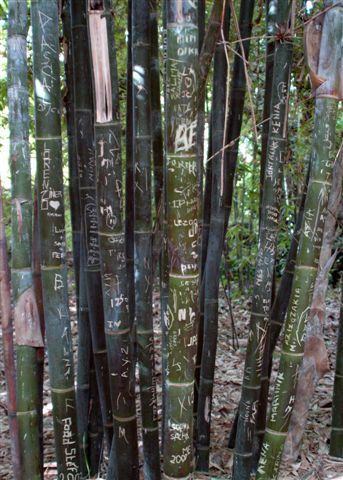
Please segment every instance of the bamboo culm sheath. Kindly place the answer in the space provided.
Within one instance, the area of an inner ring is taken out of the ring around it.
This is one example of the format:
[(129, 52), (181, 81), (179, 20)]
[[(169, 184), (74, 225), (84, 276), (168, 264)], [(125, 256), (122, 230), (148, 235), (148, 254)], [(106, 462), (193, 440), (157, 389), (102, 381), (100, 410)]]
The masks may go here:
[(63, 186), (60, 104), (59, 34), (59, 20), (57, 2), (44, 0), (32, 0), (33, 65), (35, 92), (35, 117), (38, 184), (38, 199), (41, 253), (41, 263), (44, 309), (53, 412), (56, 454), (58, 475), (64, 478), (76, 479), (80, 478), (73, 363), (72, 341), (68, 306), (67, 273), (65, 258), (65, 232)]

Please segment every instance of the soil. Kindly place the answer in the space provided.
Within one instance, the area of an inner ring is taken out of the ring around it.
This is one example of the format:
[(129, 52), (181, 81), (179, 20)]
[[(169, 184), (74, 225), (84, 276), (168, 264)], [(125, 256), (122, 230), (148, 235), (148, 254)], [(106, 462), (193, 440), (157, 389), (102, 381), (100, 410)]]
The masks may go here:
[[(232, 301), (232, 315), (238, 340), (238, 348), (232, 348), (232, 320), (227, 299), (222, 295), (219, 306), (220, 312), (220, 321), (212, 417), (210, 472), (206, 474), (195, 473), (194, 479), (228, 479), (232, 468), (233, 454), (227, 447), (228, 438), (235, 414), (240, 395), (248, 327), (250, 301), (241, 299)], [(343, 480), (343, 460), (332, 459), (328, 454), (331, 419), (332, 394), (340, 302), (338, 291), (330, 291), (327, 302), (326, 321), (324, 334), (330, 360), (330, 370), (318, 384), (312, 402), (300, 456), (295, 463), (283, 463), (279, 479), (325, 480), (332, 479)], [(0, 332), (0, 480), (13, 479), (10, 454), (2, 344), (2, 337)], [(45, 479), (56, 479), (56, 465), (54, 461), (54, 453), (51, 408), (51, 402), (49, 394), (49, 380), (46, 372), (44, 386), (44, 417)], [(158, 395), (161, 402), (161, 363), (160, 359), (161, 335), (159, 323), (159, 304), (158, 295), (155, 295), (154, 302), (158, 380)], [(75, 297), (71, 295), (70, 306), (73, 333), (76, 353), (77, 333)], [(274, 376), (277, 366), (277, 359), (274, 368)], [(158, 412), (161, 416), (161, 406)]]

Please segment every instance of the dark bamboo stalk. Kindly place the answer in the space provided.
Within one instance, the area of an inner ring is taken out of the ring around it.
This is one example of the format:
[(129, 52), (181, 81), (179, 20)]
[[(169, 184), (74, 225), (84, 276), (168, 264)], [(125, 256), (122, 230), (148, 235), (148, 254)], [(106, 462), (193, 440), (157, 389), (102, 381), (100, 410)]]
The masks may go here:
[(151, 114), (152, 136), (153, 166), (154, 164), (154, 192), (156, 219), (159, 223), (159, 227), (161, 230), (162, 214), (162, 206), (163, 174), (163, 136), (162, 125), (161, 102), (160, 75), (159, 48), (157, 0), (150, 0), (150, 23), (151, 39), (150, 43), (151, 47), (151, 67), (150, 71), (151, 91)]
[(244, 52), (244, 57), (248, 62), (250, 47), (250, 40), (252, 29), (252, 23), (255, 0), (242, 0), (240, 5), (239, 26), (240, 37), (243, 41), (237, 43), (233, 69), (232, 82), (230, 88), (231, 92), (228, 112), (227, 127), (225, 145), (232, 144), (227, 149), (227, 153), (225, 160), (227, 164), (226, 169), (226, 177), (224, 181), (225, 191), (223, 194), (223, 199), (226, 210), (225, 221), (225, 233), (226, 231), (231, 209), (235, 173), (238, 154), (239, 140), (243, 118), (243, 113), (246, 88), (246, 79), (244, 63), (242, 56), (242, 47)]
[(79, 479), (79, 453), (77, 437), (76, 412), (74, 381), (72, 339), (69, 317), (67, 279), (67, 272), (65, 260), (65, 235), (61, 135), (60, 98), (59, 41), (59, 18), (57, 4), (54, 0), (32, 0), (32, 24), (35, 97), (35, 110), (37, 165), (39, 201), (39, 216), (41, 251), (41, 262), (44, 308), (46, 327), (46, 333), (53, 411), (55, 442), (58, 475), (65, 478)]
[[(204, 102), (206, 89), (206, 83), (210, 69), (212, 60), (216, 47), (217, 42), (220, 36), (220, 32), (222, 21), (222, 16), (224, 4), (224, 0), (213, 0), (212, 8), (206, 28), (203, 39), (199, 44), (199, 78), (198, 99), (198, 103), (201, 104)], [(199, 25), (199, 27), (204, 28)]]
[[(138, 452), (135, 395), (135, 365), (131, 323), (129, 313), (125, 247), (125, 232), (123, 216), (121, 149), (121, 133), (116, 53), (114, 38), (114, 21), (111, 12), (111, 0), (97, 1), (89, 0), (88, 5), (88, 21), (90, 41), (95, 109), (95, 132), (97, 171), (97, 194), (102, 280), (106, 339), (110, 380), (114, 433), (107, 478), (112, 480), (114, 471), (117, 479), (138, 479)], [(149, 19), (149, 9), (147, 13)]]
[[(292, 50), (292, 42), (289, 36), (286, 41), (276, 38), (274, 65), (273, 84), (271, 96), (271, 114), (264, 185), (264, 193), (262, 203), (262, 215), (255, 275), (251, 315), (241, 398), (239, 406), (239, 414), (235, 447), (233, 480), (240, 480), (249, 479), (252, 467), (252, 452), (257, 410), (259, 401), (264, 350), (266, 341), (268, 323), (272, 301), (272, 287), (275, 265), (277, 238), (281, 205), (281, 190), (282, 172), (287, 140), (287, 125), (289, 82), (291, 68)], [(289, 5), (287, 0), (278, 3), (275, 28), (287, 30), (289, 19)]]
[(141, 408), (142, 412), (142, 427), (145, 479), (161, 479), (160, 466), (155, 366), (154, 353), (154, 342), (152, 300), (153, 277), (152, 258), (152, 221), (151, 164), (152, 139), (151, 110), (151, 80), (150, 76), (151, 54), (151, 41), (149, 0), (142, 0), (133, 2), (132, 15), (132, 31), (133, 107), (133, 143), (134, 165), (134, 255), (135, 277), (135, 316), (137, 328), (137, 355), (139, 368)]
[(10, 273), (6, 239), (3, 206), (3, 195), (1, 183), (0, 184), (0, 298), (1, 320), (3, 351), (4, 367), (7, 392), (7, 407), (10, 437), (11, 455), (14, 479), (23, 479), (20, 462), (20, 458), (18, 428), (16, 400), (16, 373), (14, 355), (13, 328), (13, 319), (11, 305), (11, 296)]
[(99, 475), (100, 468), (103, 455), (103, 439), (104, 435), (101, 412), (99, 396), (96, 377), (96, 371), (94, 367), (94, 358), (92, 354), (89, 362), (91, 362), (89, 370), (89, 404), (88, 427), (88, 439), (87, 452), (89, 476), (92, 478)]
[[(210, 210), (210, 221), (207, 252), (204, 275), (202, 282), (201, 297), (200, 304), (203, 309), (204, 325), (198, 401), (197, 430), (197, 470), (208, 471), (209, 463), (211, 411), (218, 324), (218, 303), (220, 272), (220, 264), (222, 255), (224, 238), (224, 218), (225, 212), (221, 195), (223, 167), (225, 163), (225, 153), (221, 151), (225, 135), (225, 121), (228, 90), (228, 67), (224, 43), (220, 41), (217, 45), (214, 61), (213, 94), (211, 125), (211, 149), (215, 156), (211, 159), (212, 167), (212, 178)], [(223, 30), (225, 42), (228, 38), (230, 21), (230, 10), (228, 4), (224, 13)]]
[(166, 211), (168, 254), (168, 297), (166, 311), (164, 312), (167, 373), (165, 387), (164, 474), (170, 478), (190, 478), (193, 460), (193, 406), (194, 372), (196, 348), (196, 326), (198, 315), (199, 249), (198, 244), (199, 236), (198, 229), (199, 213), (198, 162), (196, 141), (197, 123), (197, 97), (198, 77), (197, 73), (198, 51), (197, 6), (191, 1), (170, 0), (166, 3), (167, 13), (166, 100)]
[(97, 463), (91, 460), (97, 455), (93, 451), (89, 436), (88, 428), (90, 412), (90, 389), (91, 377), (90, 369), (91, 363), (95, 371), (94, 362), (92, 359), (93, 354), (92, 347), (89, 313), (87, 298), (86, 282), (86, 278), (84, 274), (85, 250), (84, 244), (85, 240), (83, 234), (81, 234), (80, 271), (79, 277), (80, 281), (79, 286), (78, 319), (78, 341), (77, 364), (77, 388), (76, 392), (77, 408), (77, 414), (79, 441), (81, 468), (82, 476), (85, 477), (90, 473), (94, 473), (94, 464)]
[[(32, 264), (33, 286), (38, 312), (40, 323), (40, 328), (43, 340), (45, 337), (45, 324), (43, 298), (43, 294), (41, 270), (41, 257), (40, 252), (39, 229), (37, 181), (36, 182), (34, 194), (33, 230), (32, 253)], [(44, 373), (45, 351), (45, 347), (37, 348), (37, 366), (38, 388), (39, 403), (38, 416), (39, 427), (40, 447), (41, 476), (43, 479), (44, 473), (44, 442), (43, 419), (43, 407), (44, 385)]]
[(128, 0), (128, 33), (127, 78), (126, 115), (126, 174), (125, 203), (125, 248), (127, 268), (128, 288), (129, 309), (130, 319), (130, 324), (134, 326), (135, 306), (134, 270), (134, 224), (132, 220), (134, 215), (134, 172), (133, 149), (133, 111), (132, 102), (133, 96), (132, 91), (133, 87), (132, 80), (132, 0)]
[(64, 62), (65, 82), (65, 93), (63, 98), (66, 111), (68, 146), (69, 185), (69, 191), (72, 233), (73, 255), (73, 265), (75, 281), (77, 308), (79, 303), (80, 267), (81, 243), (80, 245), (81, 227), (81, 222), (80, 199), (78, 173), (78, 168), (76, 152), (75, 135), (74, 101), (73, 94), (73, 65), (72, 48), (71, 44), (72, 40), (71, 15), (71, 0), (63, 0), (61, 13), (63, 29)]
[(341, 79), (339, 66), (343, 11), (341, 3), (333, 1), (333, 7), (324, 14), (318, 69), (314, 76), (325, 81), (319, 86), (314, 85), (316, 99), (314, 132), (312, 148), (312, 158), (310, 179), (305, 204), (303, 221), (291, 295), (286, 317), (284, 338), (281, 349), (280, 366), (276, 381), (270, 415), (262, 448), (257, 474), (258, 480), (277, 479), (284, 444), (294, 401), (299, 365), (302, 360), (304, 344), (304, 334), (316, 276), (323, 235), (323, 230), (334, 161), (335, 130), (338, 101), (341, 99), (340, 90)]
[(39, 392), (37, 362), (37, 348), (43, 346), (40, 324), (33, 287), (32, 268), (32, 202), (29, 139), (29, 100), (26, 43), (28, 26), (27, 3), (11, 0), (8, 4), (8, 91), (10, 144), (10, 155), (9, 159), (12, 184), (12, 202), (11, 215), (12, 233), (11, 237), (12, 265), (11, 271), (16, 339), (17, 367), (17, 417), (19, 437), (19, 447), (21, 458), (22, 478), (41, 479), (40, 459), (39, 422), (38, 416), (39, 406)]
[(336, 365), (335, 372), (334, 388), (332, 406), (332, 427), (330, 439), (330, 455), (340, 458), (343, 458), (343, 416), (341, 396), (343, 389), (343, 357), (342, 353), (343, 349), (343, 274), (341, 277), (341, 304), (339, 324), (337, 343)]
[[(260, 197), (259, 218), (261, 218), (261, 213), (265, 168), (267, 157), (267, 152), (269, 128), (270, 107), (271, 103), (271, 96), (273, 76), (274, 55), (275, 45), (274, 41), (271, 39), (266, 39), (266, 56), (265, 71), (264, 94), (263, 117), (264, 122), (262, 128), (261, 154), (260, 175)], [(273, 33), (272, 13), (270, 11), (270, 7), (274, 8), (274, 2), (271, 0), (267, 0), (266, 5), (266, 34), (268, 35)]]
[(73, 68), (74, 74), (74, 109), (76, 138), (75, 136), (78, 165), (82, 228), (85, 241), (85, 260), (82, 273), (86, 278), (85, 282), (94, 359), (106, 444), (109, 451), (111, 447), (113, 432), (113, 423), (108, 373), (107, 354), (104, 327), (104, 317), (102, 283), (100, 260), (98, 229), (98, 207), (96, 199), (96, 170), (93, 116), (93, 102), (92, 97), (90, 56), (88, 42), (87, 15), (87, 0), (72, 0), (71, 7)]

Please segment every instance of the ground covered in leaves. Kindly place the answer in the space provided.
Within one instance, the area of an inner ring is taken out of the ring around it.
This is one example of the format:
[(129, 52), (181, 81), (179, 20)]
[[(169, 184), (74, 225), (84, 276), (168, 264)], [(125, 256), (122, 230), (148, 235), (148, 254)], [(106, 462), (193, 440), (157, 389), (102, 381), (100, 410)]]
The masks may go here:
[[(228, 437), (240, 396), (240, 390), (243, 372), (249, 317), (249, 299), (233, 300), (231, 310), (226, 299), (223, 295), (220, 301), (220, 321), (213, 406), (210, 469), (209, 474), (195, 474), (194, 479), (228, 479), (232, 468), (233, 454), (227, 447)], [(292, 464), (283, 463), (279, 479), (324, 480), (332, 479), (343, 480), (343, 463), (329, 457), (328, 453), (331, 419), (331, 405), (339, 312), (339, 291), (331, 291), (328, 298), (325, 331), (325, 339), (329, 354), (331, 370), (320, 382), (315, 392), (304, 438), (301, 454), (296, 463)], [(2, 338), (0, 334), (0, 480), (12, 479), (8, 426), (2, 345)], [(49, 395), (49, 382), (46, 374), (44, 386), (45, 466), (45, 479), (56, 479), (56, 466), (54, 462), (54, 456), (51, 403)], [(161, 363), (160, 358), (161, 336), (159, 325), (159, 306), (158, 295), (155, 295), (155, 315), (158, 379), (158, 394), (161, 401)], [(76, 351), (77, 334), (75, 298), (71, 296), (72, 325)], [(238, 348), (233, 348), (232, 335), (232, 321), (233, 317), (238, 340)]]

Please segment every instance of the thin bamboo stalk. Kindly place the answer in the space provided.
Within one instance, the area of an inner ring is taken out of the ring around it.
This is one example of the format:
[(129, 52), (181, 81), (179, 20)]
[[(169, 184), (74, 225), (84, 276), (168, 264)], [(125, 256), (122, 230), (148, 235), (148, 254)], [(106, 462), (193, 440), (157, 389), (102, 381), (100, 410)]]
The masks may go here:
[(332, 427), (330, 439), (330, 455), (340, 458), (343, 458), (343, 417), (341, 396), (343, 389), (343, 357), (342, 353), (343, 349), (343, 275), (341, 275), (341, 304), (339, 325), (337, 343), (336, 365), (335, 372), (334, 388), (332, 406)]
[[(123, 216), (121, 149), (121, 133), (116, 53), (114, 38), (114, 21), (111, 12), (111, 0), (88, 2), (88, 19), (91, 53), (94, 99), (95, 97), (95, 132), (97, 171), (97, 195), (101, 262), (106, 342), (107, 346), (113, 416), (114, 434), (110, 457), (110, 463), (107, 479), (112, 479), (112, 472), (120, 479), (138, 479), (138, 454), (135, 394), (135, 366), (132, 336), (132, 326), (129, 314), (127, 276), (125, 250), (125, 230)], [(149, 24), (149, 9), (147, 20)]]
[(244, 101), (245, 97), (247, 80), (245, 73), (245, 67), (242, 55), (243, 51), (246, 62), (249, 58), (250, 44), (250, 40), (252, 29), (252, 23), (255, 2), (252, 0), (242, 0), (240, 5), (239, 26), (240, 38), (245, 40), (237, 43), (233, 69), (230, 100), (229, 104), (228, 113), (225, 145), (232, 144), (227, 149), (227, 153), (225, 160), (227, 164), (226, 169), (226, 177), (222, 180), (224, 185), (223, 197), (223, 201), (226, 208), (225, 223), (225, 233), (226, 231), (231, 209), (233, 193), (233, 186), (238, 154), (239, 140), (243, 118)]
[[(211, 413), (218, 324), (218, 303), (220, 272), (220, 264), (222, 255), (224, 239), (224, 218), (225, 212), (221, 197), (221, 186), (222, 164), (225, 160), (225, 153), (221, 153), (225, 132), (226, 100), (228, 93), (228, 74), (229, 66), (226, 59), (225, 44), (221, 41), (217, 46), (214, 61), (213, 94), (211, 136), (212, 145), (211, 149), (215, 156), (211, 161), (212, 165), (211, 208), (208, 242), (204, 276), (202, 280), (201, 298), (200, 303), (204, 318), (204, 326), (198, 400), (197, 433), (197, 470), (208, 471), (209, 465), (210, 437)], [(225, 42), (228, 38), (230, 19), (230, 10), (227, 4), (224, 14), (224, 19), (222, 28)]]
[(303, 221), (291, 295), (285, 325), (285, 334), (281, 349), (280, 366), (276, 381), (270, 415), (263, 444), (257, 475), (258, 480), (277, 479), (284, 444), (295, 398), (295, 394), (299, 365), (303, 358), (304, 334), (316, 277), (322, 241), (325, 216), (331, 182), (335, 140), (335, 128), (338, 102), (341, 97), (339, 87), (341, 81), (339, 68), (340, 56), (340, 44), (342, 31), (343, 11), (341, 3), (333, 1), (334, 7), (326, 12), (323, 23), (318, 69), (316, 75), (324, 81), (319, 87), (314, 86), (316, 99), (311, 171), (304, 211)]
[(16, 401), (16, 375), (14, 355), (13, 328), (13, 319), (11, 305), (11, 296), (10, 273), (6, 238), (3, 205), (3, 193), (1, 183), (0, 184), (0, 296), (1, 318), (2, 338), (5, 376), (7, 392), (7, 407), (10, 437), (11, 451), (11, 456), (14, 478), (19, 479), (23, 478), (21, 470), (19, 444), (18, 427)]
[(98, 230), (98, 207), (96, 197), (96, 171), (93, 109), (91, 68), (88, 41), (87, 14), (87, 0), (72, 0), (71, 5), (72, 37), (72, 44), (74, 80), (74, 110), (76, 130), (76, 145), (78, 164), (80, 200), (81, 207), (82, 233), (85, 239), (85, 260), (82, 264), (84, 268), (82, 273), (85, 277), (90, 326), (94, 359), (106, 444), (109, 452), (112, 443), (113, 425), (105, 334), (101, 267)]
[[(262, 215), (255, 275), (250, 323), (245, 365), (241, 399), (239, 405), (239, 414), (235, 447), (233, 479), (238, 480), (250, 479), (252, 464), (252, 454), (254, 433), (256, 425), (256, 412), (259, 402), (264, 351), (267, 337), (267, 329), (272, 301), (272, 287), (275, 265), (277, 238), (281, 205), (281, 190), (282, 172), (287, 140), (287, 126), (289, 83), (291, 67), (292, 51), (292, 44), (290, 38), (278, 40), (276, 36), (276, 42), (274, 63), (273, 86), (271, 96), (271, 114), (263, 197), (262, 202)], [(278, 4), (275, 23), (276, 29), (288, 29), (290, 3), (286, 0)]]
[(198, 165), (196, 139), (197, 125), (198, 45), (197, 7), (193, 1), (170, 0), (166, 4), (167, 25), (166, 94), (165, 102), (166, 108), (166, 211), (168, 254), (168, 294), (167, 307), (164, 313), (167, 374), (165, 382), (164, 441), (164, 474), (170, 478), (190, 478), (193, 460), (193, 405), (194, 373), (196, 349), (196, 325), (198, 316), (199, 248), (199, 235), (198, 230), (199, 212)]
[(41, 251), (41, 264), (47, 347), (49, 360), (49, 371), (53, 412), (55, 445), (58, 475), (64, 478), (78, 479), (80, 475), (79, 466), (79, 451), (78, 447), (73, 362), (72, 338), (69, 317), (67, 279), (67, 272), (65, 260), (65, 233), (63, 187), (61, 129), (60, 106), (59, 29), (59, 19), (57, 1), (33, 0), (31, 16), (32, 20), (33, 53), (34, 67), (36, 143), (39, 202), (39, 216)]
[[(261, 155), (260, 178), (260, 195), (259, 218), (261, 218), (264, 179), (267, 156), (268, 138), (270, 121), (266, 121), (270, 116), (271, 95), (273, 76), (275, 42), (271, 39), (266, 39), (266, 46), (265, 72), (264, 93), (263, 116), (264, 123), (262, 127)], [(275, 7), (271, 0), (267, 0), (265, 8), (266, 8), (266, 34), (272, 33), (272, 12), (270, 11), (270, 7)]]
[(28, 24), (27, 3), (11, 0), (8, 4), (8, 95), (9, 109), (10, 155), (9, 159), (12, 185), (12, 207), (11, 211), (12, 231), (11, 239), (12, 261), (11, 271), (16, 337), (17, 369), (17, 417), (19, 437), (19, 447), (21, 458), (22, 478), (41, 479), (40, 458), (39, 423), (38, 417), (39, 405), (39, 392), (37, 362), (37, 347), (43, 347), (43, 342), (36, 302), (33, 289), (32, 266), (32, 199), (29, 142), (29, 100), (26, 44)]
[(151, 50), (150, 13), (149, 0), (141, 0), (133, 3), (132, 16), (132, 57), (133, 79), (133, 142), (134, 164), (134, 254), (135, 276), (135, 316), (137, 328), (137, 353), (140, 382), (140, 393), (142, 417), (142, 427), (145, 479), (161, 479), (160, 466), (156, 386), (152, 300), (153, 277), (152, 258), (151, 165), (152, 136), (151, 95), (151, 80), (150, 76)]
[(80, 263), (81, 247), (80, 243), (81, 229), (80, 195), (79, 190), (78, 170), (75, 139), (74, 97), (73, 87), (74, 83), (73, 78), (73, 67), (72, 48), (71, 44), (72, 40), (71, 15), (71, 0), (63, 0), (61, 13), (63, 30), (64, 64), (65, 80), (66, 86), (63, 100), (66, 110), (68, 145), (69, 186), (69, 191), (72, 233), (73, 255), (73, 264), (75, 283), (77, 306), (78, 308), (79, 298), (80, 272)]
[[(33, 286), (38, 312), (40, 323), (40, 327), (43, 340), (45, 337), (45, 324), (43, 298), (42, 280), (41, 271), (41, 260), (40, 249), (39, 232), (38, 203), (37, 182), (36, 182), (34, 194), (33, 230), (32, 253), (32, 264)], [(45, 351), (45, 347), (39, 347), (37, 350), (37, 366), (38, 388), (39, 403), (38, 416), (39, 425), (40, 451), (41, 476), (44, 477), (44, 442), (43, 419), (44, 374)]]
[[(94, 474), (94, 466), (95, 462), (91, 460), (94, 456), (90, 443), (88, 428), (90, 412), (90, 387), (91, 379), (90, 366), (92, 363), (92, 355), (93, 357), (90, 325), (88, 304), (87, 299), (86, 280), (85, 275), (82, 274), (84, 270), (85, 254), (84, 237), (81, 233), (80, 271), (79, 278), (80, 278), (79, 289), (78, 316), (78, 341), (77, 364), (77, 388), (76, 392), (77, 408), (77, 414), (79, 441), (81, 469), (83, 477), (86, 477), (89, 472)], [(95, 368), (93, 361), (93, 370)]]

